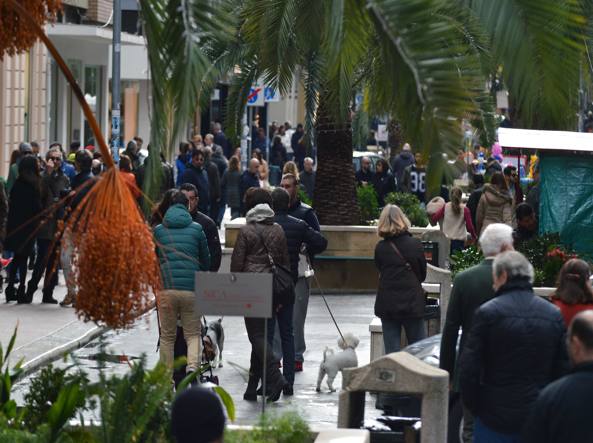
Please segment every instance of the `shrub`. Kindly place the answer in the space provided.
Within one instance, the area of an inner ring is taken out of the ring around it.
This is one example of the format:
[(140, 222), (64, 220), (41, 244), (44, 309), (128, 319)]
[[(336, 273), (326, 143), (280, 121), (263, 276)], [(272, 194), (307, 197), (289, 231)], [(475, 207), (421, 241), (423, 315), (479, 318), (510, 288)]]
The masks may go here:
[(426, 227), (429, 223), (428, 217), (425, 211), (422, 207), (417, 197), (413, 194), (407, 193), (396, 192), (388, 194), (385, 198), (385, 203), (397, 205), (407, 216), (413, 226), (422, 227)]
[(308, 443), (313, 442), (309, 428), (306, 422), (295, 413), (291, 412), (277, 417), (265, 417), (260, 421), (259, 426), (250, 432), (242, 432), (236, 431), (232, 432), (226, 431), (224, 441), (227, 443)]
[(377, 195), (373, 186), (368, 185), (357, 187), (357, 199), (361, 215), (361, 224), (366, 225), (372, 224), (379, 216), (379, 208)]
[(298, 190), (298, 197), (302, 203), (304, 203), (310, 206), (312, 206), (312, 199), (310, 199), (306, 193), (303, 188), (299, 187)]
[(483, 259), (482, 253), (477, 246), (473, 245), (461, 251), (457, 251), (451, 255), (451, 270), (452, 276), (454, 279), (456, 275), (464, 270), (480, 263)]

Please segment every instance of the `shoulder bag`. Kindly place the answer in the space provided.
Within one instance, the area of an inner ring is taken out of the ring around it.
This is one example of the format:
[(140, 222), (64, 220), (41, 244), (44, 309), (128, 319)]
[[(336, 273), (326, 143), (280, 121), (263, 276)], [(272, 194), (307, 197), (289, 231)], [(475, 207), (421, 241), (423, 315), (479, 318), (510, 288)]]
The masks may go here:
[(276, 264), (266, 244), (263, 235), (256, 225), (255, 229), (262, 243), (268, 257), (273, 276), (273, 304), (275, 307), (281, 305), (285, 306), (294, 303), (294, 281), (290, 269), (282, 264)]

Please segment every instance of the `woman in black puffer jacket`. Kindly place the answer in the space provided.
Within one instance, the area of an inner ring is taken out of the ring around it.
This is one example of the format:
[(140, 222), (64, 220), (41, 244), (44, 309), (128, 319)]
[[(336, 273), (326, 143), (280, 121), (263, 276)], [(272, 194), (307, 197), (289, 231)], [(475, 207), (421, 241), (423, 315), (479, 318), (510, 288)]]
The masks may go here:
[(374, 261), (380, 275), (375, 306), (375, 315), (381, 319), (382, 323), (385, 350), (386, 354), (400, 351), (401, 327), (405, 328), (407, 339), (410, 344), (426, 337), (426, 328), (423, 320), (425, 304), (425, 298), (421, 283), (426, 277), (427, 266), (422, 243), (408, 232), (410, 223), (399, 207), (389, 204), (382, 210), (378, 225), (378, 235), (384, 238), (376, 245)]

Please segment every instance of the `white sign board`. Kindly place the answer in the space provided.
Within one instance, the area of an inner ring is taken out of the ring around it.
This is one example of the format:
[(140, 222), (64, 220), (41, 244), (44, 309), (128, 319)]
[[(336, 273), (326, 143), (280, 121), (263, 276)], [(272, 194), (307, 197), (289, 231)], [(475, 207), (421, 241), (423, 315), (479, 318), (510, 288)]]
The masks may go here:
[(247, 99), (247, 106), (259, 107), (263, 107), (265, 103), (264, 100), (264, 88), (260, 83), (251, 87)]
[(388, 134), (387, 125), (385, 124), (379, 124), (378, 127), (376, 135), (376, 140), (379, 142), (387, 142), (388, 138)]
[(218, 273), (196, 272), (195, 284), (196, 304), (199, 315), (236, 316), (258, 318), (272, 318), (272, 273)]

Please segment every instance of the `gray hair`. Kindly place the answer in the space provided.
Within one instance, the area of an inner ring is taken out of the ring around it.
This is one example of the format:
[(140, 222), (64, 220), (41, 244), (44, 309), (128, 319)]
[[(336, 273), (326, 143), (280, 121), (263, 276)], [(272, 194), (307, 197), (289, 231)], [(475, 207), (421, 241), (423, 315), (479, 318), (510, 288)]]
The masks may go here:
[(493, 262), (493, 271), (495, 276), (499, 277), (504, 271), (507, 275), (507, 279), (510, 280), (516, 278), (521, 278), (528, 279), (530, 283), (533, 283), (534, 277), (534, 268), (524, 255), (516, 251), (508, 251), (498, 255)]
[(513, 246), (512, 228), (505, 224), (499, 223), (495, 223), (487, 226), (482, 233), (479, 240), (480, 245), (485, 257), (491, 257), (497, 255), (503, 250), (505, 246)]
[(310, 162), (312, 164), (314, 163), (313, 159), (311, 157), (307, 157), (304, 159), (304, 163), (306, 163)]

